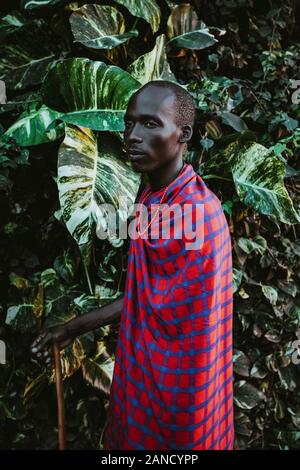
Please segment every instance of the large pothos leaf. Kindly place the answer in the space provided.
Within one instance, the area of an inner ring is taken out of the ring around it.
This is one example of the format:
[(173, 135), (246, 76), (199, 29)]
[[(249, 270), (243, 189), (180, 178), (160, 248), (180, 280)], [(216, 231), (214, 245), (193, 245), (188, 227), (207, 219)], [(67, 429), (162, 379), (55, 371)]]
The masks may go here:
[(53, 35), (49, 32), (49, 28), (45, 22), (40, 19), (36, 19), (19, 28), (14, 32), (10, 34), (4, 43), (0, 45), (0, 79), (4, 80), (7, 88), (14, 89), (22, 89), (28, 86), (36, 85), (41, 83), (45, 75), (48, 66), (55, 61), (55, 54), (57, 47), (57, 37), (55, 41)]
[(165, 50), (166, 40), (166, 36), (162, 34), (156, 38), (156, 42), (154, 48), (149, 52), (139, 57), (134, 62), (130, 64), (127, 70), (131, 75), (143, 85), (150, 81), (155, 80), (168, 80), (177, 83), (176, 77), (175, 77), (170, 68), (167, 58)]
[(89, 48), (96, 49), (111, 49), (129, 40), (130, 38), (138, 36), (138, 30), (132, 30), (125, 33), (125, 23), (123, 15), (114, 7), (106, 5), (87, 4), (73, 11), (70, 17), (70, 21), (71, 27), (75, 40)]
[[(115, 246), (120, 246), (124, 241), (118, 237), (118, 232), (115, 228), (114, 222), (118, 224), (118, 219), (111, 219), (110, 211), (102, 205), (106, 203), (111, 204), (120, 220), (125, 222), (129, 215), (130, 206), (135, 200), (140, 182), (140, 175), (133, 170), (130, 163), (121, 159), (122, 152), (121, 143), (115, 138), (108, 134), (100, 133), (96, 134), (90, 129), (66, 125), (66, 136), (59, 150), (58, 159), (58, 175), (57, 182), (63, 219), (69, 231), (78, 244), (81, 250), (89, 248), (95, 232), (95, 226), (103, 231), (107, 230), (107, 238)], [(127, 204), (125, 208), (121, 201), (121, 196), (126, 198)], [(85, 262), (87, 254), (83, 251)]]
[(264, 214), (272, 216), (287, 224), (299, 223), (300, 217), (296, 211), (284, 185), (285, 168), (283, 163), (268, 149), (262, 145), (257, 143), (249, 143), (243, 146), (237, 143), (232, 143), (225, 149), (224, 156), (230, 160), (232, 169), (233, 178), (238, 196), (245, 204)]
[(167, 24), (167, 35), (170, 40), (168, 41), (167, 46), (190, 49), (204, 49), (218, 42), (214, 34), (221, 35), (225, 34), (225, 31), (215, 27), (207, 27), (203, 21), (199, 20), (197, 15), (192, 6), (187, 3), (174, 6), (171, 11)]
[(142, 18), (150, 24), (153, 33), (155, 33), (159, 28), (160, 23), (161, 19), (161, 12), (156, 0), (115, 0), (117, 3), (122, 5), (128, 9), (132, 15), (138, 17)]
[(112, 131), (110, 132), (123, 131), (124, 129), (124, 117), (125, 111), (114, 110), (104, 109), (93, 109), (95, 110), (77, 111), (66, 113), (57, 113), (58, 115), (52, 121), (48, 126), (48, 130), (53, 129), (57, 127), (59, 121), (63, 121), (63, 122), (89, 128), (98, 131)]
[(117, 66), (111, 66), (99, 61), (93, 61), (83, 58), (70, 58), (58, 63), (47, 73), (41, 89), (41, 94), (46, 105), (58, 111), (65, 113), (73, 113), (64, 116), (65, 119), (80, 126), (101, 130), (124, 130), (123, 114), (119, 111), (124, 112), (131, 95), (141, 87), (140, 83), (127, 72)]
[(61, 114), (44, 105), (37, 109), (32, 108), (29, 112), (23, 112), (13, 125), (8, 128), (4, 134), (15, 139), (18, 145), (23, 146), (39, 145), (40, 144), (56, 140), (64, 134), (64, 124), (60, 124), (53, 129), (47, 131), (49, 124), (59, 117)]

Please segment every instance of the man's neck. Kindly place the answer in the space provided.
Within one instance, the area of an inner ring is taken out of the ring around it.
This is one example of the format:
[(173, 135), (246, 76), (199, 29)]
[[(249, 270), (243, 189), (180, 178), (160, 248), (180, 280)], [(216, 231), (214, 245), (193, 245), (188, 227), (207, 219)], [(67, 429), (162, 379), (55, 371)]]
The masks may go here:
[(152, 191), (157, 191), (165, 187), (177, 177), (184, 165), (184, 162), (181, 157), (179, 160), (175, 159), (166, 165), (150, 173), (147, 173), (148, 178), (151, 190)]

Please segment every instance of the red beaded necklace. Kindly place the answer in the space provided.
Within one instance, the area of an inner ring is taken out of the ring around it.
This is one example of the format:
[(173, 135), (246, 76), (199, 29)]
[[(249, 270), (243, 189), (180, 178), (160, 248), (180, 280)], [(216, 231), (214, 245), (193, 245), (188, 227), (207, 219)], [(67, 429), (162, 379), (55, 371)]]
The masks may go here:
[[(139, 229), (140, 227), (140, 213), (138, 219), (137, 229), (139, 236), (142, 236), (148, 229), (155, 218), (158, 212), (163, 201), (167, 191), (169, 187), (174, 181), (175, 177), (167, 186), (163, 192), (162, 196), (160, 200), (159, 204), (154, 216), (151, 219), (144, 231), (141, 234)], [(141, 200), (140, 204), (144, 204), (143, 203), (146, 199), (152, 192), (153, 191), (149, 190), (148, 193), (145, 194), (142, 201)], [(183, 162), (183, 165), (181, 169), (176, 177), (177, 178), (183, 169), (185, 164), (185, 162)]]

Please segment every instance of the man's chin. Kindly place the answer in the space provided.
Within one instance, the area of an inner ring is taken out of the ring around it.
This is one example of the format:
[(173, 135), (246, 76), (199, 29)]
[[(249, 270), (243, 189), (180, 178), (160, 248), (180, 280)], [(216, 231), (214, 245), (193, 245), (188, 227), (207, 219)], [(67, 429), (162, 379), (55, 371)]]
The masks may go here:
[(149, 171), (149, 167), (148, 167), (146, 162), (141, 159), (140, 160), (132, 161), (130, 161), (131, 164), (133, 169), (137, 172), (141, 173), (145, 173)]

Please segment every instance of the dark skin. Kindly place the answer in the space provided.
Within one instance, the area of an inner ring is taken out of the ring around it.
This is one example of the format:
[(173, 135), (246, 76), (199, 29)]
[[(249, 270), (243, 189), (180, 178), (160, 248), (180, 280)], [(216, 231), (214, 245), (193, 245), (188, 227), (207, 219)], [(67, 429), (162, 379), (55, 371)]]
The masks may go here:
[[(174, 106), (175, 98), (170, 90), (151, 85), (137, 92), (130, 100), (124, 117), (125, 126), (124, 137), (124, 145), (127, 151), (130, 147), (145, 154), (141, 159), (131, 162), (135, 172), (146, 173), (152, 191), (156, 191), (168, 185), (179, 173), (183, 165), (182, 155), (186, 144), (190, 139), (193, 131), (191, 126), (177, 126), (175, 122), (175, 110)], [(52, 346), (55, 341), (59, 344), (60, 349), (64, 348), (72, 342), (77, 336), (100, 327), (120, 320), (123, 304), (124, 294), (111, 303), (72, 320), (64, 324), (44, 329), (36, 338), (31, 345), (31, 350), (34, 358), (49, 366), (53, 367), (53, 357)]]
[(156, 191), (167, 185), (177, 176), (183, 165), (182, 155), (187, 141), (192, 137), (192, 127), (187, 125), (178, 128), (174, 120), (175, 115), (174, 104), (175, 99), (171, 91), (167, 89), (156, 87), (152, 85), (135, 94), (130, 101), (124, 117), (125, 127), (124, 135), (125, 149), (132, 148), (146, 154), (143, 158), (132, 163), (134, 169), (139, 172), (147, 174), (150, 186), (152, 191)]

